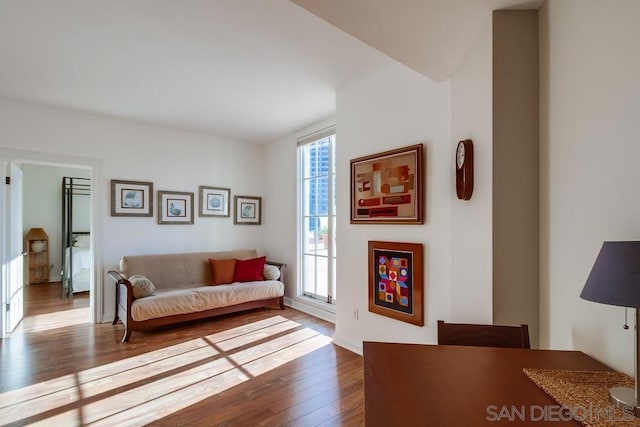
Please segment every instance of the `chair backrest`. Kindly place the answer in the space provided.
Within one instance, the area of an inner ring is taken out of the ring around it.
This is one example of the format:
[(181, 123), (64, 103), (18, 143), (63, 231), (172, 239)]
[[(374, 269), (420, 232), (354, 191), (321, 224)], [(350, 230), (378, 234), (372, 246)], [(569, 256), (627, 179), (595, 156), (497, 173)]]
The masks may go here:
[(512, 326), (471, 324), (449, 323), (439, 320), (438, 323), (438, 344), (454, 345), (496, 347), (519, 348), (530, 348), (528, 325)]

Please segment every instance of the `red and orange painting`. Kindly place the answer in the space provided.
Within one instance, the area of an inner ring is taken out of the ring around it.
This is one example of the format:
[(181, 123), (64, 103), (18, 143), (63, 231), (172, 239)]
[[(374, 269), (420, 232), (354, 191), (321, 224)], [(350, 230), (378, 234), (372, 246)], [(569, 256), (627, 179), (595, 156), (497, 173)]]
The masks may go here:
[(422, 215), (423, 208), (422, 185), (422, 144), (412, 146), (351, 160), (351, 223), (393, 223), (397, 222), (421, 224), (423, 220)]

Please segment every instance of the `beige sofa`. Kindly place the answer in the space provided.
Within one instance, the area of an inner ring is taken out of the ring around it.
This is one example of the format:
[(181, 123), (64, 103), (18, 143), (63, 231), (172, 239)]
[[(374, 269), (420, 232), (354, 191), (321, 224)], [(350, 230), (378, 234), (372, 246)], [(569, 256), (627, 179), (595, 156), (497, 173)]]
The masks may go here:
[[(179, 254), (126, 256), (120, 259), (119, 271), (109, 271), (109, 275), (116, 281), (116, 309), (114, 325), (120, 320), (125, 325), (125, 332), (121, 342), (127, 342), (133, 330), (144, 330), (160, 326), (265, 306), (276, 305), (283, 309), (284, 284), (279, 280), (269, 280), (228, 284), (211, 286), (211, 273), (209, 259), (250, 259), (258, 257), (256, 250), (241, 250), (237, 251), (187, 253)], [(128, 279), (133, 275), (145, 275), (155, 286), (155, 294), (142, 298), (134, 298), (132, 286)], [(281, 269), (284, 265), (267, 261), (267, 264), (274, 265)]]

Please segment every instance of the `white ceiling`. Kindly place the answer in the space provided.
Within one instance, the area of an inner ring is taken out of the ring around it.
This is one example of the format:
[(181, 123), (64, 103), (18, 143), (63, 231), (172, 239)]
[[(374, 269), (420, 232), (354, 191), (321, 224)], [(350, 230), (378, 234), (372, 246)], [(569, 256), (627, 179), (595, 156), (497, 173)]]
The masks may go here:
[[(260, 143), (270, 142), (335, 114), (335, 91), (391, 64), (393, 58), (436, 80), (449, 76), (473, 41), (491, 9), (533, 3), (528, 0), (294, 0), (343, 30), (337, 28), (288, 0), (0, 0), (0, 97), (25, 100), (217, 135), (237, 140)], [(362, 43), (349, 33), (369, 44)]]
[(286, 0), (0, 0), (0, 96), (26, 100), (207, 133), (250, 142), (267, 142), (334, 115), (336, 90), (391, 63), (391, 59)]

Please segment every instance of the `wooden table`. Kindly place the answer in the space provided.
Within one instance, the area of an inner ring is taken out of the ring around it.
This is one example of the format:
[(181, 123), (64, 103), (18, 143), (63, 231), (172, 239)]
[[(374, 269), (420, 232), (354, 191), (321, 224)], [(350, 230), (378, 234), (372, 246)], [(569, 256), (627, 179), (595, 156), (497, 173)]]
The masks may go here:
[[(365, 420), (367, 426), (427, 426), (444, 427), (448, 426), (515, 425), (557, 425), (561, 420), (559, 405), (522, 373), (522, 368), (539, 368), (577, 370), (611, 370), (607, 366), (581, 352), (498, 348), (364, 342), (364, 355)], [(582, 425), (575, 421), (568, 421), (575, 425)]]

